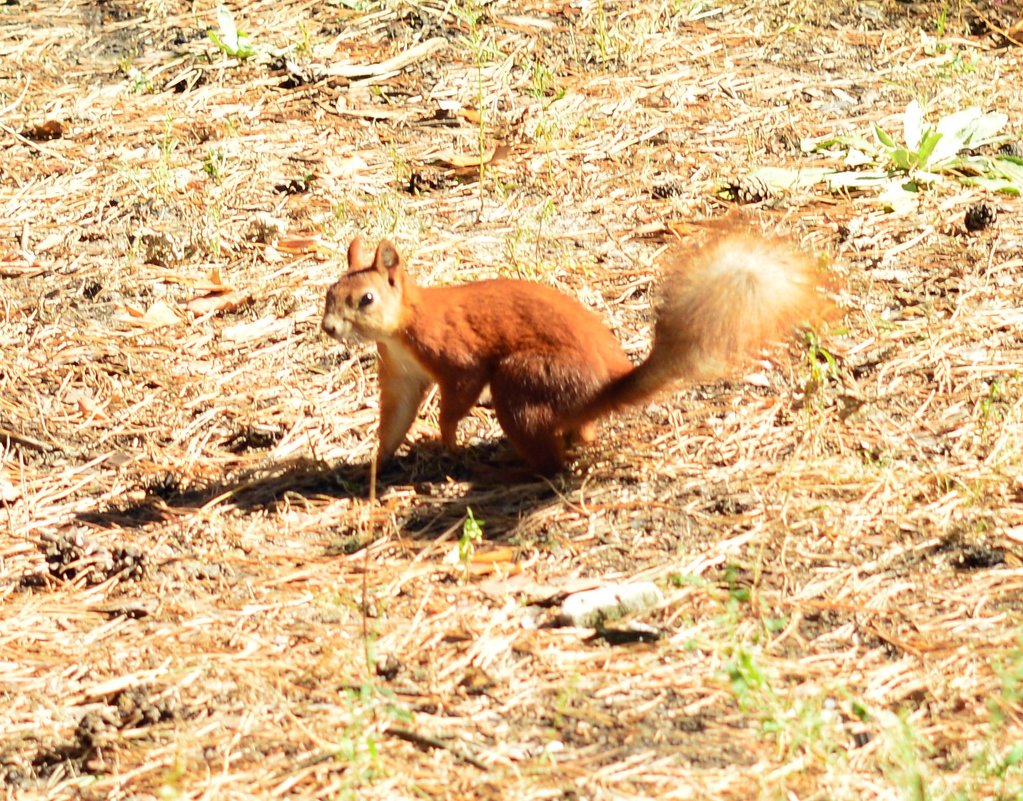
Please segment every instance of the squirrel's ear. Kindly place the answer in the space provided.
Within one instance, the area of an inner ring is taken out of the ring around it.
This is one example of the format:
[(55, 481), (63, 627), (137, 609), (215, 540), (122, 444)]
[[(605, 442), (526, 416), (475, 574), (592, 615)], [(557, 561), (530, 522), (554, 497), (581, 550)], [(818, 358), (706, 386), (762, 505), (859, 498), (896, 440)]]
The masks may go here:
[(392, 286), (396, 284), (398, 276), (401, 272), (402, 266), (401, 258), (395, 247), (390, 241), (385, 239), (378, 246), (375, 257), (374, 265), (379, 272), (387, 276), (389, 282)]
[(372, 257), (366, 253), (366, 242), (362, 234), (357, 234), (350, 244), (347, 255), (349, 272), (356, 272), (367, 269), (373, 265)]

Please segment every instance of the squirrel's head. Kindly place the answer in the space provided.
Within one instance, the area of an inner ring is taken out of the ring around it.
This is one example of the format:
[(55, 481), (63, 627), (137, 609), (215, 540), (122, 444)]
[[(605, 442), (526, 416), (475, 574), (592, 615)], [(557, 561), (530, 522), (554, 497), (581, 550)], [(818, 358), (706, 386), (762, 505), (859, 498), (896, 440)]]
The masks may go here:
[(349, 272), (328, 289), (321, 327), (326, 334), (342, 342), (358, 339), (369, 341), (377, 341), (392, 337), (402, 325), (406, 279), (402, 258), (393, 244), (387, 240), (381, 241), (372, 257), (366, 250), (365, 240), (360, 235), (353, 239), (348, 251)]

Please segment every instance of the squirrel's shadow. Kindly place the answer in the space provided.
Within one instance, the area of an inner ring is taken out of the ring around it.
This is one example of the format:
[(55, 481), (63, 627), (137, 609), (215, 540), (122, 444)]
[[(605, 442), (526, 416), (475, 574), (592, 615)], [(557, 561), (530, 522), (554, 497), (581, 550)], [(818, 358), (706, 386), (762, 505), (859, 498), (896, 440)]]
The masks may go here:
[[(314, 498), (370, 499), (370, 471), (369, 464), (333, 463), (307, 458), (297, 458), (240, 472), (229, 479), (191, 486), (175, 473), (165, 473), (145, 485), (143, 498), (77, 514), (75, 520), (101, 528), (136, 528), (167, 520), (187, 510), (197, 510), (211, 504), (225, 503), (244, 512), (273, 511), (283, 504)], [(506, 495), (507, 513), (518, 517), (556, 497), (552, 484), (512, 466), (512, 462), (503, 465), (506, 446), (494, 443), (477, 443), (462, 448), (457, 455), (445, 454), (438, 448), (419, 446), (407, 455), (392, 459), (377, 475), (377, 498), (386, 499), (390, 487), (412, 486), (417, 497), (429, 498), (429, 515), (415, 503), (408, 509), (407, 520), (399, 523), (422, 536), (438, 535), (463, 516), (468, 496)], [(463, 493), (453, 493), (446, 490), (453, 482), (466, 487)], [(513, 494), (508, 476), (515, 474)]]

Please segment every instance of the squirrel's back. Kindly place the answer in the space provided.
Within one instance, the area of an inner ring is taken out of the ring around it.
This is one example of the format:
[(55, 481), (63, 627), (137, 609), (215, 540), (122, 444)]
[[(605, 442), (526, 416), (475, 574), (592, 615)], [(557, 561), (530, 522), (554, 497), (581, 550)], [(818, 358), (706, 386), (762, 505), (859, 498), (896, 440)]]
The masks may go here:
[(411, 327), (416, 329), (418, 344), (432, 350), (438, 359), (464, 351), (492, 358), (499, 358), (518, 351), (552, 352), (598, 352), (601, 359), (629, 364), (619, 343), (597, 314), (574, 298), (545, 285), (518, 279), (499, 278), (454, 286), (421, 288), (411, 311), (417, 318)]

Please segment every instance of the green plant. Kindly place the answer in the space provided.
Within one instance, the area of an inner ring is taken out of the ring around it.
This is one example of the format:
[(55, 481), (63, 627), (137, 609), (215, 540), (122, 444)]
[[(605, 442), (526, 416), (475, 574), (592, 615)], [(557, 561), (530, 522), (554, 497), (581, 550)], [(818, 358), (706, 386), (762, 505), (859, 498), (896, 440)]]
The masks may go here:
[(881, 712), (872, 716), (880, 723), (881, 745), (878, 756), (882, 772), (901, 793), (901, 797), (907, 801), (927, 801), (929, 783), (925, 758), (933, 749), (932, 745), (918, 733), (916, 729), (906, 720), (905, 715), (898, 715), (888, 712)]
[(226, 158), (222, 150), (218, 148), (210, 148), (204, 157), (203, 162), (203, 170), (215, 183), (219, 183), (223, 180), (224, 169)]
[(342, 789), (344, 797), (358, 798), (358, 790), (380, 776), (378, 727), (377, 722), (383, 717), (401, 723), (410, 723), (414, 717), (411, 712), (393, 701), (393, 694), (366, 682), (359, 687), (346, 690), (345, 695), (348, 717), (348, 722), (338, 740), (332, 757), (345, 765), (345, 780)]
[(594, 58), (600, 64), (610, 64), (621, 59), (627, 44), (625, 37), (612, 25), (605, 7), (605, 0), (596, 0), (592, 7), (592, 40), (595, 51)]
[(807, 395), (817, 394), (830, 383), (838, 380), (840, 375), (838, 365), (834, 355), (821, 344), (818, 334), (810, 329), (805, 332), (806, 354), (809, 376), (804, 388)]
[(946, 115), (933, 124), (928, 121), (921, 105), (914, 99), (903, 111), (901, 138), (897, 138), (879, 124), (875, 124), (870, 135), (831, 136), (802, 141), (803, 152), (817, 152), (844, 160), (844, 168), (817, 167), (794, 170), (772, 167), (761, 168), (750, 174), (777, 191), (804, 188), (824, 181), (832, 191), (876, 191), (883, 206), (891, 211), (907, 211), (915, 208), (922, 188), (949, 180), (1015, 195), (1023, 194), (1023, 159), (1007, 154), (990, 156), (977, 154), (976, 149), (1002, 140), (1001, 132), (1009, 119), (1003, 112), (984, 112), (976, 106)]
[(311, 56), (313, 52), (313, 42), (312, 33), (308, 25), (305, 21), (300, 21), (298, 25), (299, 37), (294, 49), (297, 54), (305, 56)]
[[(545, 240), (544, 231), (556, 217), (556, 207), (553, 199), (549, 198), (528, 214), (520, 214), (518, 226), (505, 238), (504, 246), (505, 260), (498, 274), (534, 281), (548, 280), (549, 276), (563, 266), (562, 254), (563, 244), (556, 239)], [(573, 260), (569, 268), (586, 276), (588, 267)], [(548, 253), (545, 258), (544, 248), (546, 244)]]
[[(1018, 195), (1023, 189), (1023, 161), (1008, 156), (991, 158), (963, 152), (996, 142), (1009, 117), (1001, 112), (983, 112), (976, 106), (944, 116), (934, 124), (929, 123), (920, 104), (914, 100), (907, 105), (902, 117), (902, 139), (898, 140), (878, 124), (873, 125), (873, 140), (860, 136), (831, 138), (818, 142), (809, 149), (833, 153), (845, 149), (845, 164), (853, 169), (837, 171), (825, 177), (831, 189), (879, 189), (886, 206), (897, 211), (914, 206), (921, 187), (943, 181), (948, 176), (966, 183), (976, 183)], [(880, 166), (882, 170), (860, 170), (864, 166)]]
[(746, 711), (750, 709), (763, 707), (760, 697), (766, 693), (773, 696), (767, 677), (756, 662), (752, 653), (740, 645), (735, 649), (732, 659), (726, 664), (725, 669), (732, 692), (739, 704), (740, 708)]
[(131, 94), (145, 94), (154, 91), (154, 87), (150, 78), (142, 71), (130, 64), (129, 60), (125, 59), (119, 65), (120, 70), (128, 79), (128, 89)]
[(953, 56), (951, 61), (943, 65), (937, 69), (937, 74), (939, 78), (948, 78), (955, 75), (967, 75), (976, 73), (978, 69), (976, 57), (969, 54), (964, 55), (962, 52), (956, 52)]
[(533, 137), (541, 142), (549, 149), (557, 126), (549, 117), (551, 106), (565, 96), (567, 91), (564, 87), (556, 87), (554, 74), (548, 65), (541, 60), (532, 59), (527, 66), (529, 77), (529, 83), (528, 94), (540, 103), (540, 117), (533, 132)]
[(169, 116), (164, 122), (164, 134), (159, 143), (160, 157), (149, 173), (153, 191), (158, 196), (165, 197), (169, 195), (173, 188), (174, 154), (179, 142), (173, 135), (173, 123)]
[(988, 731), (976, 750), (965, 784), (949, 797), (956, 801), (964, 801), (981, 796), (1006, 801), (1023, 798), (1023, 744), (1015, 742), (1005, 746), (1006, 723), (1011, 724), (1017, 718), (1023, 696), (1023, 640), (1018, 646), (995, 660), (992, 668), (1000, 683), (999, 687), (988, 694), (987, 703), (989, 714)]
[(480, 206), (479, 213), (482, 214), (484, 201), (484, 184), (487, 156), (487, 106), (490, 96), (485, 83), (485, 68), (499, 53), (492, 35), (484, 29), (485, 12), (482, 0), (465, 0), (451, 10), (468, 27), (469, 31), (467, 42), (473, 55), (476, 72), (476, 111), (478, 119), (477, 128), (477, 153), (479, 158), (478, 179), (479, 200)]
[(667, 582), (669, 586), (677, 588), (690, 586), (701, 587), (706, 587), (709, 583), (707, 579), (701, 576), (692, 575), (673, 572), (667, 576)]
[(254, 56), (257, 52), (248, 35), (237, 27), (232, 13), (225, 5), (218, 5), (216, 14), (219, 32), (212, 29), (207, 30), (207, 34), (210, 39), (222, 52), (231, 57), (243, 60)]
[(1016, 710), (1023, 702), (1023, 636), (1021, 636), (1018, 646), (1006, 655), (995, 662), (992, 668), (1001, 685), (998, 691), (990, 696), (987, 702), (993, 726), (999, 727), (1004, 725), (1008, 715), (1006, 710)]
[(843, 744), (842, 719), (834, 698), (826, 693), (816, 692), (805, 697), (791, 700), (784, 704), (779, 701), (771, 716), (762, 723), (761, 731), (775, 740), (779, 756), (789, 760), (802, 758), (804, 762), (825, 765), (845, 758), (845, 750)]
[(981, 419), (981, 429), (982, 433), (986, 433), (990, 424), (993, 422), (997, 424), (1003, 417), (1003, 413), (1001, 409), (1002, 391), (1002, 385), (999, 380), (995, 379), (991, 381), (986, 394), (980, 401), (979, 408)]
[(743, 568), (739, 565), (731, 563), (725, 567), (724, 574), (724, 579), (728, 587), (728, 593), (730, 600), (739, 603), (749, 603), (751, 596), (751, 591), (746, 582), (740, 580), (743, 575)]
[(484, 521), (476, 519), (471, 507), (466, 507), (466, 518), (463, 522), (461, 535), (458, 541), (458, 551), (459, 559), (467, 575), (474, 556), (476, 547), (483, 540), (483, 527)]
[[(535, 99), (543, 101), (548, 97), (553, 81), (553, 75), (548, 67), (544, 62), (534, 59), (529, 63), (529, 83), (528, 94)], [(563, 96), (564, 90), (558, 95)]]
[(565, 717), (571, 717), (572, 711), (576, 708), (578, 700), (584, 695), (580, 688), (581, 677), (577, 672), (568, 677), (566, 682), (562, 684), (555, 697), (553, 705), (553, 723), (556, 728), (561, 728), (565, 723)]

